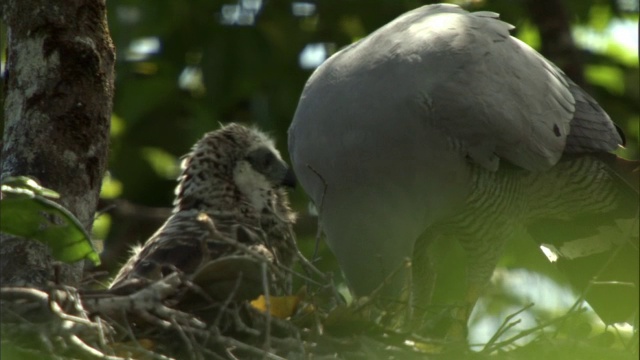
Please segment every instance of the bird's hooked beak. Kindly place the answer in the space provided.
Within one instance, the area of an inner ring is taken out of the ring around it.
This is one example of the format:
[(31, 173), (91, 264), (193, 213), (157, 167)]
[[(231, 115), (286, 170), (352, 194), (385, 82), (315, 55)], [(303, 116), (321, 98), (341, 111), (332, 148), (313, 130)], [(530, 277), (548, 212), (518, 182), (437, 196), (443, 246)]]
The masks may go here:
[(253, 170), (263, 175), (269, 182), (273, 186), (285, 186), (291, 188), (295, 188), (297, 181), (293, 171), (285, 161), (281, 159), (280, 155), (275, 151), (266, 147), (261, 147), (250, 152), (244, 159), (251, 166)]
[(281, 182), (281, 185), (293, 189), (295, 189), (297, 182), (297, 180), (293, 171), (290, 167), (287, 166), (286, 172), (284, 177)]

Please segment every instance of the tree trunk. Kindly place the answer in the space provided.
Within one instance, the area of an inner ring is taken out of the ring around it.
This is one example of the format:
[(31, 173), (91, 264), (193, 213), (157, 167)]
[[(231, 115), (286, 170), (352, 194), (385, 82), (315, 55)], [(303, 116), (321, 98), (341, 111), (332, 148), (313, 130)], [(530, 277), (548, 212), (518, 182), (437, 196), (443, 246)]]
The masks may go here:
[[(2, 15), (8, 29), (8, 52), (5, 78), (4, 131), (1, 161), (3, 177), (25, 175), (35, 178), (44, 186), (60, 193), (59, 203), (67, 208), (77, 217), (87, 230), (91, 229), (104, 173), (107, 165), (110, 119), (112, 105), (115, 55), (106, 20), (105, 0), (5, 0), (1, 6)], [(44, 286), (48, 281), (55, 280), (76, 286), (82, 275), (82, 262), (63, 266), (54, 280), (54, 262), (47, 247), (34, 241), (3, 235), (0, 239), (0, 285)]]

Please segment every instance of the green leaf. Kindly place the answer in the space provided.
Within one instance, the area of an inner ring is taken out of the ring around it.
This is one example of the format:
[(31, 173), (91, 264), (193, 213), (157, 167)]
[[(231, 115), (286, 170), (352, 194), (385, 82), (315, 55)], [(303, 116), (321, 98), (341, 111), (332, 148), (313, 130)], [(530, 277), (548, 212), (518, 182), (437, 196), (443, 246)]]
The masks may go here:
[(8, 191), (14, 191), (22, 193), (29, 192), (34, 195), (38, 195), (51, 198), (59, 198), (59, 194), (52, 190), (45, 188), (41, 186), (34, 180), (28, 177), (24, 176), (20, 176), (18, 177), (9, 177), (2, 181), (2, 192), (5, 192), (5, 188)]
[(40, 241), (51, 248), (53, 257), (63, 262), (72, 263), (87, 258), (97, 265), (101, 264), (99, 256), (93, 247), (89, 236), (75, 216), (62, 206), (44, 197), (60, 197), (53, 191), (42, 187), (33, 180), (26, 177), (8, 178), (2, 185), (2, 197), (0, 203), (0, 232)]
[(106, 199), (114, 199), (118, 197), (122, 194), (123, 186), (122, 182), (112, 177), (110, 173), (107, 173), (103, 179), (100, 195), (101, 198)]
[(587, 65), (585, 68), (585, 76), (590, 83), (602, 86), (612, 93), (618, 95), (624, 94), (625, 88), (624, 73), (620, 68), (612, 66), (602, 65)]
[(151, 147), (144, 147), (142, 150), (142, 156), (150, 165), (159, 176), (172, 180), (176, 178), (180, 172), (179, 165), (179, 161), (177, 157), (159, 148)]

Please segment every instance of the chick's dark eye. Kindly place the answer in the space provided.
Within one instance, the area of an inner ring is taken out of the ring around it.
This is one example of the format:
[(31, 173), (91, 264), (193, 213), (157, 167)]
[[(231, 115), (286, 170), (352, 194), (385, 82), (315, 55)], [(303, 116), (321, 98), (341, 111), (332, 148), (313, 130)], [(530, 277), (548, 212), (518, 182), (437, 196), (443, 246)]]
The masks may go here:
[(270, 167), (273, 163), (275, 159), (275, 156), (270, 152), (266, 154), (265, 155), (262, 160), (262, 165), (266, 168)]
[(260, 149), (254, 151), (247, 156), (247, 161), (257, 170), (265, 170), (271, 167), (275, 160), (275, 155), (267, 149)]

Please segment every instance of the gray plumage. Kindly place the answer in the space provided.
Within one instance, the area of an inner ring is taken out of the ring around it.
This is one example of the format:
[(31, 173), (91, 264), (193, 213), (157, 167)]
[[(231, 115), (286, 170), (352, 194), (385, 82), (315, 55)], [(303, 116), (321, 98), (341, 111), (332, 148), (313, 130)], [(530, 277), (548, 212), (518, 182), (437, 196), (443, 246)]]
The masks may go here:
[[(274, 291), (281, 293), (289, 291), (290, 275), (286, 270), (293, 263), (297, 250), (292, 230), (296, 215), (289, 209), (288, 198), (283, 186), (293, 186), (295, 182), (292, 172), (280, 156), (271, 139), (261, 131), (236, 124), (230, 124), (207, 134), (195, 144), (191, 152), (184, 158), (174, 203), (174, 212), (161, 228), (141, 247), (134, 250), (132, 256), (121, 269), (110, 286), (113, 290), (123, 292), (138, 288), (178, 270), (185, 274), (207, 282), (221, 282), (227, 285), (217, 287), (212, 284), (198, 284), (219, 291), (232, 290), (240, 272), (244, 272), (241, 286), (237, 298), (253, 298), (262, 292), (260, 266), (261, 261), (269, 262)], [(230, 293), (209, 294), (215, 298), (226, 298)]]
[[(298, 180), (319, 209), (321, 225), (353, 291), (366, 296), (408, 257), (414, 257), (414, 294), (428, 298), (434, 275), (428, 271), (428, 247), (439, 238), (459, 240), (468, 253), (468, 286), (480, 290), (488, 281), (505, 244), (515, 232), (545, 217), (569, 218), (585, 210), (613, 211), (618, 204), (613, 185), (616, 175), (596, 156), (572, 160), (570, 154), (600, 153), (617, 149), (622, 142), (621, 135), (602, 108), (553, 64), (508, 33), (514, 27), (498, 19), (498, 14), (487, 12), (470, 13), (454, 5), (428, 5), (404, 14), (365, 38), (333, 55), (312, 74), (305, 87), (289, 131), (289, 150)], [(399, 275), (387, 293), (398, 298), (404, 282)]]

